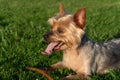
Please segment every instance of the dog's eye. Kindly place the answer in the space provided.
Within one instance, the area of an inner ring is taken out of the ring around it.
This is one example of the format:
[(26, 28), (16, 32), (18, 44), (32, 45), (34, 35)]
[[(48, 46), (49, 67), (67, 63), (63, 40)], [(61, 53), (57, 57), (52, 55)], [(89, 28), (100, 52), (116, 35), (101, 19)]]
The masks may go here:
[(57, 32), (59, 33), (63, 33), (63, 30), (62, 29), (58, 29)]

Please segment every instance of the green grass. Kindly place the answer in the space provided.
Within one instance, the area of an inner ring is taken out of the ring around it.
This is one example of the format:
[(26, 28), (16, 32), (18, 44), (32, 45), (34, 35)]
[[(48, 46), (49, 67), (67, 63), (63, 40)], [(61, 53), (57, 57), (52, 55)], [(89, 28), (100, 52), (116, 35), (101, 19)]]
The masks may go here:
[[(62, 1), (56, 0), (0, 0), (0, 80), (37, 80), (35, 79), (42, 80), (47, 80), (45, 77), (33, 71), (26, 70), (25, 66), (32, 66), (40, 68), (47, 68), (52, 64), (62, 59), (62, 52), (55, 52), (51, 55), (49, 56), (45, 56), (41, 54), (41, 50), (42, 51), (46, 48), (47, 44), (48, 43), (45, 43), (43, 39), (43, 35), (46, 31), (50, 29), (50, 28), (47, 22), (48, 18), (49, 18), (55, 15), (58, 11), (58, 6), (60, 2), (64, 3), (65, 6), (67, 10), (73, 14), (73, 13), (79, 9), (79, 8), (84, 7), (87, 9), (87, 18), (86, 33), (90, 38), (95, 40), (96, 41), (106, 41), (110, 39), (120, 37), (120, 1), (118, 0), (60, 0)], [(120, 72), (112, 71), (111, 70), (109, 74), (103, 75), (93, 74), (92, 79), (90, 80), (119, 80), (120, 78)], [(66, 69), (62, 70), (59, 70), (51, 73), (50, 75), (56, 79), (54, 80), (58, 80), (61, 77), (65, 76), (73, 72)]]

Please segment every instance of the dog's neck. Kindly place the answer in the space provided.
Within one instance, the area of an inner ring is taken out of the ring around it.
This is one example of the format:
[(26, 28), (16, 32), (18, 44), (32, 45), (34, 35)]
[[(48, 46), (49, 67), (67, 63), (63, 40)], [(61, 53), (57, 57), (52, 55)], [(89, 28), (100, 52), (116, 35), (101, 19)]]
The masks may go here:
[(79, 48), (84, 45), (89, 41), (91, 40), (85, 35), (87, 34), (82, 34), (84, 35), (80, 37), (82, 37), (79, 42), (79, 43), (72, 45), (72, 47), (65, 49), (63, 52), (74, 50), (77, 50), (75, 49)]
[(87, 34), (84, 34), (79, 45), (78, 44), (78, 48), (83, 46), (84, 45), (89, 41), (91, 40), (85, 35)]

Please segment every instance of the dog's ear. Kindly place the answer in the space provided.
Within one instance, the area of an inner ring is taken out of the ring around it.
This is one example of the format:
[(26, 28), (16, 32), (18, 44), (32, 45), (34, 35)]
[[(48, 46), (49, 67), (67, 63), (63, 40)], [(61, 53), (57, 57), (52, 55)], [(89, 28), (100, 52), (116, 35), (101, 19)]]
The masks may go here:
[(83, 8), (79, 10), (74, 14), (74, 21), (78, 27), (81, 27), (79, 28), (84, 29), (86, 21), (86, 12), (85, 8)]
[(64, 7), (62, 3), (60, 3), (59, 8), (59, 14), (64, 14), (65, 12), (65, 11)]

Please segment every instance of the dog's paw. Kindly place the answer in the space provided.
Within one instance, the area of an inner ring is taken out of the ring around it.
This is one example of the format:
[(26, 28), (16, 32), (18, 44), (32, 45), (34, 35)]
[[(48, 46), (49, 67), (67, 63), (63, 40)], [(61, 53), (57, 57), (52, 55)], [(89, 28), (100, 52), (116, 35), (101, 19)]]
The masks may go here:
[(66, 77), (62, 77), (64, 78), (60, 78), (60, 80), (74, 80)]
[(69, 80), (80, 79), (78, 75), (71, 75), (71, 74), (67, 76), (60, 79), (61, 80)]
[(51, 65), (51, 67), (56, 69), (60, 68), (64, 68), (63, 64), (60, 60), (58, 63)]

